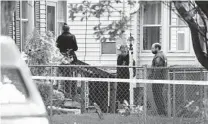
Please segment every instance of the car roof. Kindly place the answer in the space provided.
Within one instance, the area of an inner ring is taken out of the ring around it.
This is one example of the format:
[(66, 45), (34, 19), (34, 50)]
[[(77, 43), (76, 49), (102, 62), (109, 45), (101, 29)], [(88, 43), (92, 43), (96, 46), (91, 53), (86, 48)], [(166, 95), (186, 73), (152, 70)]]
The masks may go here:
[(1, 60), (0, 65), (2, 66), (6, 65), (7, 66), (17, 66), (19, 62), (20, 58), (21, 60), (21, 56), (20, 52), (17, 47), (14, 40), (12, 38), (4, 36), (0, 36), (0, 48), (1, 48), (0, 52), (1, 50), (0, 54)]

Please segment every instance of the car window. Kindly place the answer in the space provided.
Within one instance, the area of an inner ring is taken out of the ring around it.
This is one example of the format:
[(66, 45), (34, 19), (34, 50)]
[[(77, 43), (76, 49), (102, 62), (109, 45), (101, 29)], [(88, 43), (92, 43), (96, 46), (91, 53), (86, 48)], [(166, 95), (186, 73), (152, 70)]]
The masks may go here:
[(26, 102), (26, 101), (28, 94), (25, 86), (24, 81), (23, 81), (19, 71), (17, 70), (19, 69), (9, 68), (1, 67), (1, 74), (0, 79), (1, 77), (0, 84), (0, 102), (1, 104), (8, 103), (19, 103)]

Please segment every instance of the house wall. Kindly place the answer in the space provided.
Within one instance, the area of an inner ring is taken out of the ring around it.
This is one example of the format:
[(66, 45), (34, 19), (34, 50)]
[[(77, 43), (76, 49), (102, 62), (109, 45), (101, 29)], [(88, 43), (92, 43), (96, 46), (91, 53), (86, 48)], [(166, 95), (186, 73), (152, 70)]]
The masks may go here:
[[(196, 59), (193, 49), (190, 32), (188, 28), (187, 33), (186, 31), (187, 40), (185, 44), (186, 50), (184, 51), (173, 51), (169, 50), (170, 41), (170, 37), (171, 35), (172, 44), (174, 44), (174, 38), (176, 41), (176, 34), (170, 34), (169, 25), (169, 19), (170, 15), (169, 11), (169, 7), (163, 4), (162, 5), (161, 9), (162, 7), (161, 13), (162, 17), (161, 18), (161, 26), (162, 24), (161, 33), (161, 37), (160, 41), (162, 46), (162, 50), (165, 54), (167, 57), (168, 61), (168, 65), (194, 65), (199, 64)], [(138, 66), (145, 65), (151, 65), (153, 55), (151, 52), (151, 50), (143, 50), (143, 22), (143, 13), (142, 6), (140, 10), (138, 13), (138, 26), (137, 24), (138, 29), (137, 36), (139, 40), (137, 41), (140, 41), (136, 44), (140, 47), (137, 47), (137, 64)]]
[[(84, 21), (80, 21), (81, 17), (81, 15), (74, 15), (77, 16), (74, 21), (68, 18), (67, 21), (71, 28), (71, 32), (76, 35), (78, 45), (79, 49), (76, 53), (79, 59), (86, 62), (86, 63), (100, 65), (116, 65), (116, 62), (118, 51), (117, 49), (117, 54), (101, 54), (101, 50), (102, 50), (100, 41), (96, 41), (95, 38), (93, 27), (100, 22), (107, 25), (111, 22), (106, 20), (108, 20), (106, 15), (100, 18), (101, 19), (94, 18), (90, 18), (86, 23), (85, 19)], [(169, 18), (170, 14), (169, 12), (169, 8), (165, 5), (161, 4), (161, 22), (160, 37), (160, 41), (162, 46), (162, 50), (166, 55), (168, 59), (168, 65), (192, 65), (199, 64), (196, 59), (193, 49), (191, 40), (191, 36), (188, 27), (185, 31), (186, 42), (185, 44), (186, 50), (182, 51), (180, 51), (174, 50), (176, 46), (176, 44), (174, 46), (174, 42), (176, 43), (177, 35), (171, 34), (170, 33), (169, 28), (170, 30)], [(134, 59), (136, 60), (136, 64), (137, 66), (146, 65), (151, 65), (153, 55), (150, 50), (143, 50), (143, 26), (144, 24), (143, 20), (144, 14), (143, 16), (142, 5), (140, 11), (139, 11), (132, 17), (132, 21), (131, 32), (133, 35), (135, 39), (134, 48)], [(117, 15), (115, 15), (110, 17), (110, 20), (118, 20), (121, 18)], [(79, 3), (79, 1), (72, 1), (68, 2), (68, 11), (70, 7), (70, 3), (75, 4)], [(117, 39), (119, 40), (115, 41), (117, 45), (121, 42), (125, 41), (127, 39), (120, 40), (122, 39)], [(169, 50), (170, 35), (171, 37), (172, 43), (171, 50)], [(117, 6), (116, 7), (120, 8), (123, 6)], [(126, 36), (127, 38), (128, 36), (129, 30), (128, 32)], [(85, 38), (85, 33), (87, 34)], [(86, 29), (87, 27), (87, 31), (86, 33)], [(127, 10), (126, 7), (125, 10)], [(174, 31), (177, 32), (177, 30)], [(68, 14), (69, 16), (69, 11)], [(175, 18), (177, 17), (172, 17)], [(86, 42), (85, 40), (86, 37)]]
[[(102, 54), (102, 46), (100, 41), (95, 39), (97, 37), (92, 33), (96, 32), (93, 30), (93, 27), (100, 23), (105, 26), (109, 24), (113, 21), (116, 21), (121, 19), (121, 15), (117, 13), (112, 13), (109, 19), (107, 14), (105, 14), (100, 18), (91, 17), (86, 21), (87, 20), (80, 21), (82, 16), (82, 14), (77, 14), (75, 15), (76, 17), (74, 21), (72, 21), (69, 17), (67, 20), (68, 24), (70, 27), (70, 32), (76, 36), (77, 41), (79, 49), (78, 50), (76, 53), (78, 57), (79, 60), (84, 61), (89, 64), (94, 65), (116, 65), (117, 63), (117, 53), (113, 54)], [(76, 5), (74, 4), (80, 4), (82, 0), (78, 0), (76, 1), (70, 1), (69, 0), (67, 9), (68, 8), (67, 13), (68, 11), (68, 18), (69, 16), (70, 4)], [(115, 2), (114, 7), (115, 7), (120, 10), (121, 9), (122, 11), (123, 7), (123, 4), (116, 4)], [(112, 41), (110, 42), (115, 42), (115, 50), (118, 42), (122, 42), (121, 39), (118, 39), (118, 41)], [(132, 24), (137, 22), (133, 19), (132, 17)], [(136, 34), (132, 28), (132, 34), (134, 35)], [(98, 2), (99, 0), (95, 1), (92, 2)], [(129, 35), (128, 33), (127, 36)]]
[[(24, 46), (25, 42), (25, 37), (31, 34), (34, 29), (34, 28), (41, 33), (45, 33), (47, 30), (47, 5), (51, 5), (51, 4), (55, 5), (55, 14), (57, 18), (58, 16), (58, 12), (59, 8), (57, 6), (58, 2), (61, 2), (57, 0), (47, 0), (49, 1), (43, 0), (30, 0), (26, 1), (23, 2), (28, 2), (25, 4), (27, 5), (23, 7), (23, 5), (22, 1), (17, 1), (16, 4), (16, 10), (13, 15), (13, 20), (10, 24), (9, 31), (9, 36), (13, 38), (20, 51), (23, 51)], [(58, 33), (57, 24), (55, 24), (55, 25), (55, 33), (56, 37)], [(55, 17), (55, 23), (58, 23), (56, 19)], [(66, 20), (67, 19), (63, 20), (66, 21)]]

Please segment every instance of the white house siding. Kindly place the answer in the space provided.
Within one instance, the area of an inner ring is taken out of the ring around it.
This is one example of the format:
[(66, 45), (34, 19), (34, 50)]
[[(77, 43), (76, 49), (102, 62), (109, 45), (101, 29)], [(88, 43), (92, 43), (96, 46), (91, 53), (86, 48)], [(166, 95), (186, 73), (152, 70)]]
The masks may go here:
[[(80, 21), (82, 14), (77, 14), (75, 19), (73, 22), (69, 17), (67, 21), (70, 27), (70, 32), (74, 34), (76, 37), (79, 49), (78, 50), (76, 53), (78, 57), (78, 59), (84, 61), (89, 64), (94, 65), (116, 65), (117, 59), (117, 54), (101, 54), (101, 45), (100, 41), (96, 41), (96, 36), (92, 33), (94, 33), (93, 27), (96, 26), (100, 22), (105, 26), (109, 24), (113, 21), (116, 21), (121, 19), (121, 18), (120, 14), (116, 13), (114, 13), (109, 17), (109, 19), (107, 14), (103, 15), (100, 19), (94, 17), (90, 17), (88, 20)], [(74, 4), (79, 4), (82, 2), (79, 0), (77, 1), (68, 1), (68, 12), (71, 3)], [(123, 5), (122, 3), (118, 4), (115, 3), (113, 6), (120, 10), (123, 10)], [(134, 35), (135, 34), (132, 30), (132, 34)], [(98, 2), (99, 0), (95, 1), (92, 2)], [(134, 23), (133, 20), (132, 23)], [(69, 11), (68, 14), (69, 16)], [(87, 28), (87, 33), (86, 31)], [(87, 35), (84, 34), (86, 33)], [(87, 27), (86, 25), (87, 23)], [(86, 37), (86, 41), (85, 39)]]
[(40, 32), (43, 32), (43, 34), (46, 30), (46, 16), (47, 6), (46, 8), (47, 5), (46, 0), (41, 0), (40, 3), (40, 12), (39, 10), (40, 14)]
[[(166, 54), (168, 61), (168, 65), (197, 65), (199, 64), (197, 60), (196, 59), (193, 49), (190, 32), (188, 28), (184, 31), (186, 32), (185, 36), (187, 40), (187, 43), (185, 44), (186, 50), (184, 51), (178, 51), (176, 50), (177, 30), (172, 30), (172, 32), (170, 35), (169, 26), (169, 8), (166, 6), (162, 4), (162, 11), (161, 9), (162, 14), (161, 21), (162, 19), (161, 26), (162, 24), (161, 33), (162, 34), (161, 39), (162, 51)], [(138, 29), (137, 36), (139, 40), (140, 41), (136, 44), (140, 47), (137, 47), (137, 60), (138, 66), (145, 65), (151, 65), (152, 61), (153, 55), (151, 52), (151, 50), (145, 51), (141, 50), (143, 49), (143, 31), (142, 27), (143, 23), (143, 18), (141, 8), (140, 11), (138, 13), (138, 17), (140, 17), (140, 19), (138, 19), (138, 26), (137, 24)], [(171, 36), (172, 43), (171, 48), (174, 51), (170, 51), (169, 49), (170, 37)], [(176, 20), (173, 19), (172, 21), (174, 21), (171, 23), (176, 23)]]

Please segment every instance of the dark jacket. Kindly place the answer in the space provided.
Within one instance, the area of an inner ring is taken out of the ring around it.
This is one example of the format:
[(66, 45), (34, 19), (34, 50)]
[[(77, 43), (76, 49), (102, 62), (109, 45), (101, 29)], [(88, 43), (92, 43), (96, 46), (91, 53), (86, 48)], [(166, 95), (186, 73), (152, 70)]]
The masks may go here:
[(78, 48), (75, 35), (74, 35), (69, 32), (65, 32), (61, 34), (57, 39), (56, 44), (62, 54), (65, 55), (69, 49), (70, 51), (71, 49), (70, 53), (73, 57), (75, 62), (77, 59), (76, 55), (74, 51), (77, 51), (78, 49)]
[[(130, 78), (129, 69), (128, 67), (117, 67), (117, 77), (120, 78), (129, 79)], [(120, 66), (118, 65), (123, 66), (129, 66), (129, 54), (125, 55), (127, 56), (120, 55), (118, 56), (117, 61), (117, 65)], [(137, 69), (133, 68), (133, 74), (134, 72), (133, 76), (135, 76), (136, 72), (136, 70)], [(135, 62), (133, 59), (133, 66), (135, 66)]]
[(72, 34), (68, 32), (65, 32), (61, 34), (57, 39), (56, 44), (57, 42), (57, 47), (58, 47), (61, 53), (66, 53), (68, 49), (72, 49), (73, 51), (77, 51), (78, 49), (77, 43), (76, 40), (75, 35)]
[(167, 59), (163, 52), (161, 51), (157, 53), (154, 57), (152, 61), (152, 73), (150, 78), (155, 79), (167, 79), (167, 69), (163, 67), (167, 67)]

